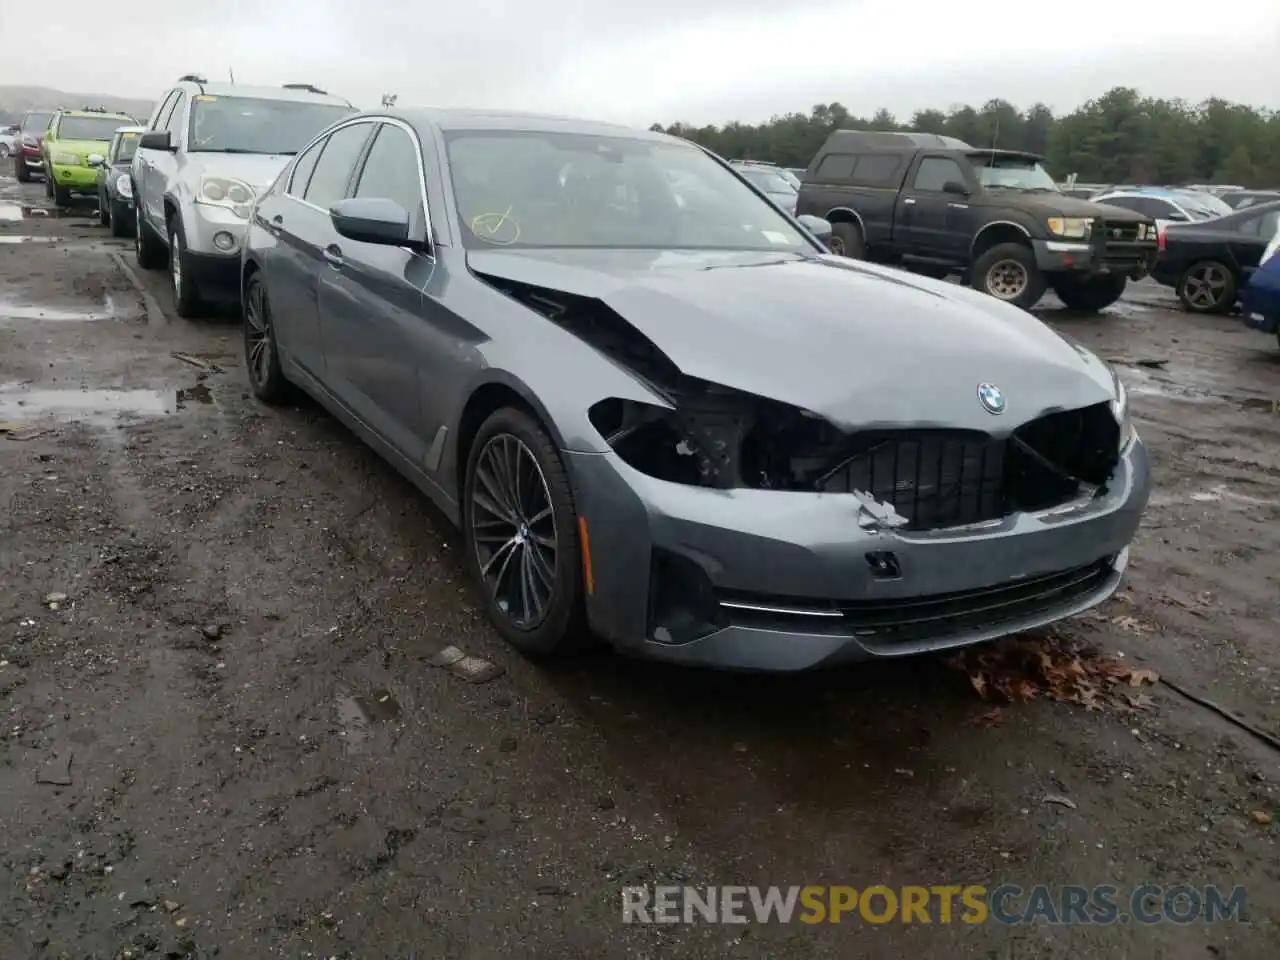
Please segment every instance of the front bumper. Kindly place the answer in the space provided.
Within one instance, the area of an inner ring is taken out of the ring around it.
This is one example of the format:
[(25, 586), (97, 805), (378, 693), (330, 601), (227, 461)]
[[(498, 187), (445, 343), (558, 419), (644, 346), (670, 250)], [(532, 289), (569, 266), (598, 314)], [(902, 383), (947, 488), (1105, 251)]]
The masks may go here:
[(85, 166), (75, 166), (52, 163), (50, 167), (53, 181), (57, 186), (67, 189), (82, 191), (97, 190), (97, 168)]
[(1146, 447), (1136, 438), (1121, 459), (1107, 493), (1084, 502), (968, 528), (907, 532), (861, 527), (854, 496), (754, 490), (714, 490), (659, 481), (633, 470), (613, 454), (566, 453), (579, 511), (586, 521), (593, 564), (587, 611), (592, 628), (624, 652), (667, 661), (747, 670), (794, 671), (830, 664), (915, 654), (972, 644), (1047, 624), (1097, 605), (1117, 590), (1150, 489)]
[(1064, 240), (1033, 240), (1032, 244), (1038, 268), (1044, 273), (1076, 273), (1086, 275), (1118, 275), (1137, 280), (1146, 276), (1156, 262), (1157, 246), (1156, 241), (1108, 241), (1100, 236), (1086, 241)]
[(17, 159), (23, 163), (29, 172), (44, 174), (45, 170), (42, 154), (37, 151), (30, 151), (24, 147), (21, 152), (17, 155)]
[[(220, 260), (229, 258), (238, 264), (247, 230), (247, 221), (237, 216), (228, 208), (200, 203), (192, 203), (184, 207), (183, 218), (184, 237), (187, 248), (191, 253), (209, 255)], [(221, 234), (230, 239), (231, 247), (219, 246), (215, 241)]]
[(240, 288), (239, 280), (241, 259), (238, 253), (230, 256), (202, 254), (188, 250), (187, 263), (187, 278), (196, 285), (202, 295), (214, 298), (238, 299)]

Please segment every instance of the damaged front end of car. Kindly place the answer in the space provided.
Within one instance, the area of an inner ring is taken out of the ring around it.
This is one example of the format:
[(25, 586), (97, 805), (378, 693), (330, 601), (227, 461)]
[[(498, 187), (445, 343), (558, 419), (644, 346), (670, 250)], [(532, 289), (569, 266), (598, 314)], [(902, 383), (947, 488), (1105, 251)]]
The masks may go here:
[(581, 509), (591, 517), (592, 552), (613, 561), (593, 574), (609, 608), (592, 621), (617, 644), (667, 659), (761, 669), (801, 669), (822, 662), (918, 652), (982, 640), (1057, 619), (1097, 603), (1115, 589), (1146, 493), (1145, 454), (1138, 477), (1123, 463), (1135, 440), (1120, 385), (1111, 400), (1046, 413), (1001, 431), (878, 423), (851, 427), (798, 406), (688, 375), (642, 332), (598, 298), (488, 277), (492, 284), (590, 345), (647, 388), (651, 402), (607, 395), (588, 407), (588, 421), (630, 474), (597, 455), (574, 455)]

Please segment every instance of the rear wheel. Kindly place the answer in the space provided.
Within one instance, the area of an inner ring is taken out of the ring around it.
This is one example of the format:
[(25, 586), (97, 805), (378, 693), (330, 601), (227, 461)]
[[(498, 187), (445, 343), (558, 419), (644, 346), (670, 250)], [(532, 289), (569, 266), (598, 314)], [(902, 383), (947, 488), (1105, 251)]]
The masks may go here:
[(0, 161), (7, 159), (9, 157), (10, 153), (8, 145), (0, 142)]
[(145, 223), (139, 209), (135, 230), (135, 255), (138, 265), (144, 269), (158, 269), (165, 264), (166, 251), (163, 245)]
[(848, 222), (834, 222), (832, 226), (832, 235), (827, 242), (828, 248), (832, 253), (854, 259), (865, 259), (866, 247), (864, 238), (860, 229), (857, 224)]
[(1086, 312), (1098, 312), (1119, 300), (1127, 284), (1127, 278), (1119, 275), (1100, 275), (1088, 278), (1082, 278), (1071, 276), (1063, 276), (1053, 279), (1051, 283), (1053, 291), (1068, 309)]
[(586, 639), (582, 560), (576, 512), (566, 471), (554, 443), (538, 422), (525, 411), (509, 407), (498, 410), (482, 424), (472, 444), (466, 467), (462, 518), (468, 567), (482, 595), (489, 619), (505, 639), (527, 656), (546, 657), (566, 653), (582, 645)]
[(1195, 263), (1185, 271), (1177, 286), (1177, 294), (1188, 311), (1203, 314), (1226, 313), (1235, 303), (1238, 287), (1233, 271), (1221, 262), (1208, 260)]
[(1036, 264), (1034, 254), (1030, 248), (1020, 243), (1011, 242), (996, 245), (977, 258), (972, 269), (971, 286), (1002, 301), (1028, 310), (1040, 300), (1047, 288), (1047, 280)]
[(260, 273), (255, 273), (246, 284), (244, 302), (244, 344), (246, 365), (253, 394), (266, 404), (277, 404), (288, 398), (289, 384), (282, 371), (267, 290)]

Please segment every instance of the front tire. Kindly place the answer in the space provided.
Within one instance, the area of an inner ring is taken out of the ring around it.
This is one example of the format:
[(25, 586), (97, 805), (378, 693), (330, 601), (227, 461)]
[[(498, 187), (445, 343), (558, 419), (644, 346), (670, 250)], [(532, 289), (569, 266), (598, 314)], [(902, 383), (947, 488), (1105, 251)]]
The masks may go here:
[(1084, 312), (1098, 312), (1118, 301), (1126, 288), (1127, 278), (1117, 275), (1100, 275), (1085, 279), (1069, 276), (1065, 276), (1054, 279), (1051, 284), (1054, 292), (1068, 309)]
[(469, 571), (482, 595), (488, 618), (501, 635), (524, 655), (539, 658), (562, 655), (583, 646), (587, 639), (583, 593), (582, 556), (573, 497), (566, 471), (555, 445), (540, 424), (525, 411), (507, 406), (493, 413), (481, 426), (472, 443), (466, 466), (462, 512), (465, 547)]
[(1030, 309), (1041, 299), (1048, 286), (1046, 278), (1037, 266), (1032, 250), (1023, 244), (1012, 242), (996, 245), (979, 256), (973, 265), (971, 283), (973, 287), (999, 300), (1024, 309)]
[(1186, 270), (1180, 279), (1177, 288), (1178, 297), (1189, 312), (1200, 314), (1225, 314), (1234, 306), (1238, 290), (1238, 286), (1233, 270), (1219, 261), (1207, 260), (1195, 263)]
[(251, 276), (245, 288), (244, 305), (244, 338), (245, 360), (252, 391), (259, 400), (270, 405), (277, 405), (286, 400), (290, 391), (290, 384), (283, 374), (266, 286), (259, 272)]
[(98, 191), (99, 221), (102, 226), (110, 226), (111, 222), (111, 202), (103, 191)]
[(169, 224), (169, 266), (176, 312), (181, 317), (192, 320), (201, 314), (202, 303), (197, 286), (193, 279), (192, 263), (186, 247), (180, 216), (175, 213), (171, 218)]
[[(115, 202), (111, 202), (108, 207), (108, 219), (111, 233), (113, 237), (126, 237), (130, 235), (130, 228), (132, 220), (130, 209), (122, 204)], [(132, 228), (136, 231), (136, 222)]]
[(15, 158), (14, 167), (15, 178), (21, 183), (29, 183), (32, 179), (29, 171), (23, 157), (20, 154)]

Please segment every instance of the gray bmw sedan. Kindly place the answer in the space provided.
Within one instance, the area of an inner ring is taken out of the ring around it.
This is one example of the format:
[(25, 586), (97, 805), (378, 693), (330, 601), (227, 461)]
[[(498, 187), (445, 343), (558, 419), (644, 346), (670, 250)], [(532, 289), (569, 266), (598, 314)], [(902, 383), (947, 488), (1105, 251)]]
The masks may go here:
[(327, 128), (299, 153), (254, 207), (242, 263), (245, 352), (253, 392), (270, 404), (297, 387), (313, 396), (422, 490), (463, 531), (467, 563), (494, 627), (527, 655), (556, 655), (594, 637), (629, 653), (683, 663), (778, 671), (956, 647), (1043, 625), (1093, 607), (1116, 591), (1149, 493), (1148, 454), (1132, 426), (1124, 387), (1104, 362), (1019, 309), (961, 287), (827, 254), (825, 221), (788, 216), (722, 160), (679, 138), (601, 123), (515, 114), (397, 110), (351, 116)]

